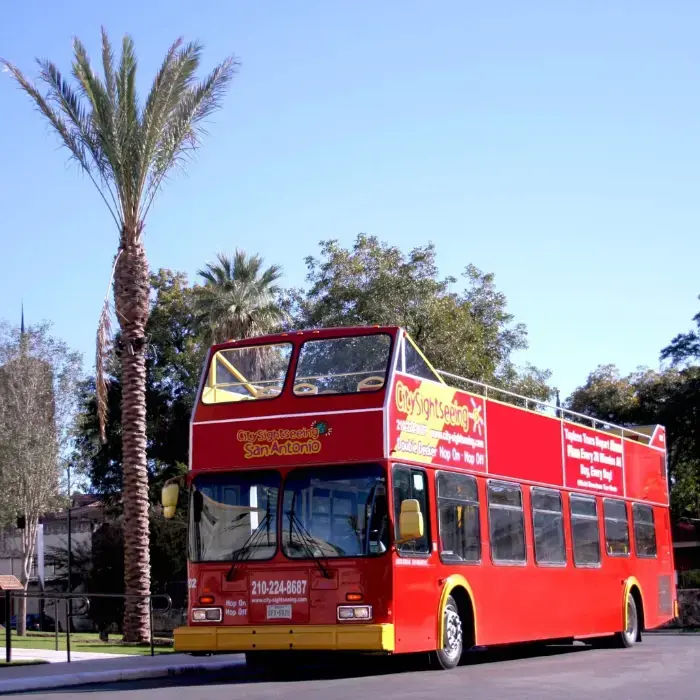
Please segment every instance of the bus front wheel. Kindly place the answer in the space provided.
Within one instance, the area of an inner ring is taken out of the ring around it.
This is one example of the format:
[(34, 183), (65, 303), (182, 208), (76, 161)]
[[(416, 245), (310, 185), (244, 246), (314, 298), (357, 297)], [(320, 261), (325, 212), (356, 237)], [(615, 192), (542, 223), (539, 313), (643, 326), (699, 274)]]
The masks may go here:
[(433, 652), (433, 658), (438, 668), (448, 670), (457, 666), (461, 658), (463, 650), (463, 626), (457, 604), (453, 597), (449, 596), (445, 604), (443, 624), (444, 626), (443, 643), (443, 647)]

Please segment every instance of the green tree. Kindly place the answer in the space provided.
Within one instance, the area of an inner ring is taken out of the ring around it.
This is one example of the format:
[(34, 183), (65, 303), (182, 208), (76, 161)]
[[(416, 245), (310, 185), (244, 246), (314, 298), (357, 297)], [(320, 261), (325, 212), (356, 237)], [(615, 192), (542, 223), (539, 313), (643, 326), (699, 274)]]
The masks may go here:
[(661, 351), (661, 360), (669, 360), (673, 366), (677, 366), (685, 364), (689, 366), (700, 364), (700, 311), (693, 318), (697, 326), (697, 330), (692, 330), (686, 333), (679, 334), (672, 340), (670, 344)]
[[(70, 351), (64, 343), (52, 337), (46, 324), (25, 329), (13, 329), (1, 323), (0, 328), (0, 494), (0, 526), (8, 524), (19, 514), (24, 520), (24, 527), (17, 532), (22, 558), (20, 579), (26, 589), (35, 553), (36, 535), (40, 516), (60, 503), (60, 476), (63, 464), (62, 459), (70, 437), (69, 428), (77, 394), (76, 390), (80, 367), (80, 356)], [(25, 634), (26, 598), (18, 600), (18, 634)]]
[[(675, 518), (684, 515), (700, 517), (700, 346), (697, 332), (678, 334), (661, 353), (662, 360), (671, 360), (671, 366), (662, 370), (641, 369), (625, 377), (614, 365), (602, 365), (592, 372), (582, 386), (576, 389), (566, 403), (568, 408), (611, 422), (626, 425), (664, 424), (667, 432), (668, 466), (671, 494), (671, 505)], [(700, 313), (694, 319), (700, 326)]]
[[(92, 69), (86, 49), (78, 39), (74, 40), (73, 76), (78, 84), (74, 89), (52, 62), (40, 59), (40, 77), (47, 89), (45, 96), (9, 61), (1, 61), (59, 135), (63, 144), (96, 186), (120, 233), (114, 272), (114, 303), (120, 330), (121, 404), (126, 592), (144, 596), (150, 592), (146, 447), (146, 331), (149, 307), (149, 274), (143, 239), (146, 217), (166, 175), (198, 146), (202, 120), (218, 108), (223, 94), (234, 72), (235, 61), (228, 57), (201, 82), (195, 81), (201, 55), (201, 45), (177, 40), (168, 51), (144, 104), (140, 104), (136, 92), (136, 58), (132, 39), (125, 35), (118, 66), (107, 33), (102, 29), (102, 64), (104, 80)], [(146, 600), (133, 598), (125, 606), (125, 640), (140, 641), (148, 639), (148, 606)], [(100, 377), (101, 363), (98, 351), (98, 411), (104, 414), (106, 391)]]
[(276, 283), (282, 275), (280, 266), (272, 265), (263, 270), (264, 259), (257, 255), (249, 255), (238, 249), (232, 258), (222, 253), (217, 254), (217, 263), (209, 263), (198, 273), (205, 283), (196, 289), (198, 318), (204, 339), (212, 344), (231, 339), (238, 339), (266, 333), (278, 327), (284, 319), (284, 314), (279, 302), (280, 290)]
[(639, 402), (635, 382), (635, 376), (623, 377), (615, 365), (610, 364), (599, 366), (590, 373), (585, 383), (576, 389), (566, 402), (566, 406), (571, 410), (614, 423), (628, 423), (636, 419), (639, 414)]
[(507, 388), (522, 389), (544, 400), (551, 393), (546, 383), (549, 373), (530, 367), (523, 372), (514, 367), (511, 356), (513, 352), (527, 347), (525, 326), (515, 322), (507, 309), (505, 296), (495, 288), (493, 275), (481, 271), (471, 264), (466, 267), (462, 276), (465, 285), (461, 291), (452, 290), (457, 281), (454, 277), (439, 277), (433, 244), (415, 248), (406, 254), (398, 248), (379, 241), (376, 237), (360, 234), (351, 249), (344, 248), (335, 240), (322, 241), (320, 258), (306, 257), (308, 290), (290, 290), (286, 302), (298, 327), (342, 326), (375, 324), (404, 326), (436, 367), (473, 380), (496, 383)]
[[(196, 331), (194, 290), (189, 285), (185, 274), (162, 269), (151, 276), (151, 306), (146, 331), (148, 339), (146, 374), (147, 467), (152, 503), (158, 503), (157, 485), (161, 481), (181, 473), (188, 461), (189, 421), (205, 355), (207, 350)], [(93, 378), (82, 385), (81, 409), (76, 421), (75, 462), (90, 481), (95, 492), (106, 498), (117, 511), (121, 508), (122, 458), (121, 433), (121, 378), (118, 364), (113, 363), (108, 389), (109, 410), (104, 443), (100, 439)]]

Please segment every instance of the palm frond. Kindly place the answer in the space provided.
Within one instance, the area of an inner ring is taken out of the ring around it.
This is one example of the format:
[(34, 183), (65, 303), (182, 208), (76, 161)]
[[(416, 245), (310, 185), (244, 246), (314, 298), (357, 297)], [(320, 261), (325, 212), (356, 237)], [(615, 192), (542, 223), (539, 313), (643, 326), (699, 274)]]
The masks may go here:
[(106, 161), (105, 167), (112, 171), (108, 174), (106, 182), (112, 181), (117, 191), (115, 198), (120, 214), (120, 218), (123, 222), (126, 213), (124, 203), (124, 197), (122, 155), (119, 148), (119, 143), (115, 129), (115, 106), (110, 100), (108, 91), (101, 79), (93, 71), (85, 48), (79, 39), (75, 38), (73, 42), (74, 51), (73, 74), (80, 85), (84, 96), (88, 99), (91, 107), (91, 119), (93, 128)]
[(90, 171), (90, 163), (87, 159), (83, 144), (75, 139), (71, 131), (57, 112), (51, 108), (47, 100), (41, 94), (34, 85), (29, 82), (17, 67), (5, 59), (0, 59), (0, 61), (14, 77), (21, 87), (33, 100), (37, 107), (44, 115), (59, 134), (63, 140), (64, 144), (70, 151), (73, 156), (85, 170)]
[(91, 157), (98, 174), (104, 179), (107, 173), (104, 172), (104, 157), (90, 120), (81, 102), (80, 96), (73, 90), (54, 64), (46, 60), (38, 60), (41, 71), (39, 76), (49, 89), (49, 98), (58, 105), (72, 127), (72, 134), (76, 141), (84, 145)]
[[(195, 72), (199, 64), (202, 47), (197, 43), (190, 43), (180, 50), (182, 39), (178, 39), (170, 48), (162, 66), (155, 79), (147, 99), (142, 121), (142, 146), (144, 159), (150, 165), (158, 141), (173, 111), (182, 95), (192, 84)], [(144, 172), (141, 187), (145, 189), (147, 172)]]
[(0, 58), (0, 63), (6, 67), (21, 87), (32, 99), (39, 110), (59, 134), (64, 144), (71, 154), (89, 176), (106, 205), (116, 224), (120, 225), (119, 213), (118, 208), (114, 203), (110, 204), (105, 195), (105, 189), (110, 194), (109, 188), (105, 186), (105, 181), (98, 183), (96, 178), (101, 176), (92, 169), (95, 163), (89, 159), (86, 150), (86, 146), (79, 134), (68, 126), (63, 118), (51, 106), (48, 99), (42, 95), (34, 85), (30, 83), (18, 68), (8, 61)]
[(208, 264), (199, 273), (205, 284), (197, 288), (195, 305), (197, 321), (208, 340), (216, 342), (231, 338), (241, 338), (270, 331), (285, 321), (286, 315), (279, 303), (279, 288), (273, 284), (281, 273), (280, 267), (273, 265), (263, 271), (263, 258), (258, 255), (249, 255), (238, 249), (232, 257), (222, 253), (217, 254), (217, 262)]
[(135, 223), (138, 219), (137, 208), (141, 193), (139, 187), (142, 161), (140, 143), (141, 135), (138, 102), (135, 86), (135, 79), (137, 64), (132, 37), (125, 35), (122, 42), (122, 53), (117, 75), (117, 114), (115, 139), (122, 157), (122, 181), (124, 202), (129, 220)]
[(164, 177), (173, 165), (185, 152), (198, 147), (197, 129), (201, 121), (219, 107), (226, 88), (234, 75), (237, 64), (234, 58), (229, 57), (215, 68), (206, 79), (197, 85), (188, 89), (181, 95), (177, 105), (171, 113), (167, 123), (158, 137), (153, 154), (153, 166), (150, 179), (144, 194), (144, 207), (143, 216), (145, 216)]
[(102, 54), (103, 68), (105, 76), (105, 83), (109, 99), (112, 104), (116, 104), (117, 97), (116, 90), (116, 78), (114, 66), (114, 55), (110, 41), (106, 31), (104, 27), (101, 28), (102, 46)]

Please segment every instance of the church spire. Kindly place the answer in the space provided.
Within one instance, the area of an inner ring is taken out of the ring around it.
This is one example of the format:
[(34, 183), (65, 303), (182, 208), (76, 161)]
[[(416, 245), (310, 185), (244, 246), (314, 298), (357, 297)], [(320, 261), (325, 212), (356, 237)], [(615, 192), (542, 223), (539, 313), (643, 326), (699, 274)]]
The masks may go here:
[(23, 301), (22, 300), (21, 307), (21, 335), (24, 336), (25, 332), (24, 311), (23, 305)]

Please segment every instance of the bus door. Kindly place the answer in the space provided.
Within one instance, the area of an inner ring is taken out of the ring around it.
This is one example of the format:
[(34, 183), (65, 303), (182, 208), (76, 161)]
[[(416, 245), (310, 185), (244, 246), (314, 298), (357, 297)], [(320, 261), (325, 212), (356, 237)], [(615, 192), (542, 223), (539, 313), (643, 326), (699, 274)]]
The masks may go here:
[(392, 471), (392, 480), (395, 541), (399, 541), (399, 518), (402, 500), (413, 499), (418, 500), (424, 521), (424, 533), (421, 538), (396, 545), (394, 553), (394, 616), (396, 652), (429, 650), (436, 649), (437, 584), (436, 579), (437, 574), (432, 543), (433, 528), (431, 522), (428, 492), (428, 481), (426, 472), (422, 469), (396, 464)]

